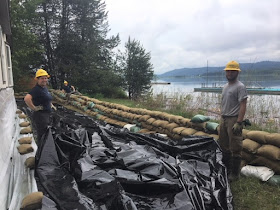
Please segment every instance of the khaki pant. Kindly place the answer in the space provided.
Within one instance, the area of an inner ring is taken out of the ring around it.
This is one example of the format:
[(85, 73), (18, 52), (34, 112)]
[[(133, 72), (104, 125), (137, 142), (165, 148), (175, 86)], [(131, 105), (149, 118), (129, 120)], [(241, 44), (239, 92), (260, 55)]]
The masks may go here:
[(219, 140), (219, 144), (221, 148), (223, 153), (229, 154), (234, 157), (241, 157), (242, 146), (242, 142), (243, 138), (241, 133), (241, 135), (234, 135), (232, 131), (233, 124), (234, 125), (237, 121), (237, 117), (221, 117), (220, 129)]

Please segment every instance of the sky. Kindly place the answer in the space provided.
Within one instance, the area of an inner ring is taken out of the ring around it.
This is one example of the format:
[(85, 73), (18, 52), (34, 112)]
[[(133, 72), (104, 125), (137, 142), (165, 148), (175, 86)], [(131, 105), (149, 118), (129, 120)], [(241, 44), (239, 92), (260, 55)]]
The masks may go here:
[(228, 61), (235, 60), (241, 63), (253, 63), (266, 60), (275, 61), (280, 61), (280, 0), (105, 0), (108, 16), (109, 26), (111, 30), (108, 35), (114, 35), (119, 34), (122, 43), (118, 46), (119, 50), (124, 51), (124, 46), (127, 41), (129, 36), (133, 39), (138, 40), (147, 51), (151, 53), (151, 60), (156, 74), (160, 74), (174, 69), (200, 67), (205, 67), (208, 60), (208, 66), (225, 66)]

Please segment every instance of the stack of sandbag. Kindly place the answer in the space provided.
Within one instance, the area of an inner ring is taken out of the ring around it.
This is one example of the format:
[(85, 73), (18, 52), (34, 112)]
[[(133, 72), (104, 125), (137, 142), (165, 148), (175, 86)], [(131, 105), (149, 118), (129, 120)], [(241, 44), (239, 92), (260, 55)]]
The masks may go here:
[[(69, 103), (73, 106), (78, 109), (82, 112), (99, 120), (105, 121), (105, 122), (123, 127), (128, 124), (134, 124), (137, 126), (132, 130), (140, 133), (151, 133), (155, 132), (168, 135), (171, 138), (179, 140), (183, 138), (191, 135), (204, 136), (210, 136), (217, 140), (218, 138), (217, 131), (218, 125), (217, 123), (209, 122), (209, 118), (202, 115), (197, 115), (190, 119), (158, 111), (153, 111), (145, 109), (135, 108), (131, 108), (123, 105), (106, 102), (84, 96), (71, 94)], [(51, 91), (55, 98), (60, 98), (57, 102), (65, 102), (65, 94), (61, 91), (53, 90)]]
[(265, 166), (272, 169), (275, 173), (276, 174), (280, 174), (280, 134), (278, 133), (270, 133), (263, 131), (251, 131), (243, 130), (243, 138), (245, 138), (243, 141), (242, 159), (246, 161), (247, 164), (258, 166)]

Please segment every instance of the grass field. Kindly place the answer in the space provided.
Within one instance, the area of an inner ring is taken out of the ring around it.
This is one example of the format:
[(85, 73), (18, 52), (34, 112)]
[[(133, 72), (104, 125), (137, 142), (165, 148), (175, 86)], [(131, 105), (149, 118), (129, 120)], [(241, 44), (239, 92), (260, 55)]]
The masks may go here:
[[(238, 181), (231, 183), (231, 188), (233, 196), (234, 206), (234, 210), (280, 210), (280, 186), (276, 186), (270, 185), (265, 182), (261, 182), (258, 178), (245, 177), (241, 177)], [(178, 107), (172, 110), (163, 110), (160, 105), (161, 101), (155, 102), (144, 102), (146, 103), (137, 102), (126, 99), (117, 99), (99, 98), (99, 100), (106, 101), (114, 103), (122, 104), (129, 107), (146, 108), (146, 109), (164, 111), (172, 114), (179, 115), (186, 117), (191, 117), (195, 113), (187, 113), (178, 108)], [(253, 130), (258, 130), (259, 125), (254, 125), (250, 128)], [(264, 127), (262, 130), (266, 130)]]

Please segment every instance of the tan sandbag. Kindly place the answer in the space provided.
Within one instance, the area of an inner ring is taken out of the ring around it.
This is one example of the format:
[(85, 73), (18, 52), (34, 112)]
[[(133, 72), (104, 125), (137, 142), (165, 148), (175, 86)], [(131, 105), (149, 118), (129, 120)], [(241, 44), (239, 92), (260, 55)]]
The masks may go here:
[(171, 138), (174, 140), (179, 141), (183, 138), (183, 137), (177, 134), (173, 134)]
[(173, 129), (179, 126), (177, 125), (179, 124), (174, 123), (170, 123), (166, 125), (166, 129), (170, 130), (168, 131), (171, 132), (172, 132)]
[(215, 141), (216, 140), (219, 140), (219, 135), (215, 134), (210, 134), (209, 136), (213, 137)]
[(197, 130), (202, 130), (200, 131), (205, 130), (207, 122), (202, 122), (204, 123), (192, 123), (192, 127)]
[(253, 154), (257, 152), (257, 149), (261, 147), (262, 145), (257, 142), (250, 139), (245, 139), (245, 141), (244, 139), (242, 143), (243, 145), (243, 149), (247, 151), (248, 152)]
[(138, 133), (149, 133), (151, 131), (147, 129), (142, 129), (137, 132)]
[(249, 131), (246, 136), (247, 136), (247, 138), (257, 142), (261, 144), (266, 144), (265, 136), (269, 134), (268, 132), (262, 131)]
[(30, 157), (26, 159), (24, 164), (25, 164), (26, 167), (32, 169), (34, 169), (35, 165), (35, 157)]
[(266, 157), (266, 158), (274, 160), (280, 160), (280, 148), (277, 147), (273, 145), (264, 145), (259, 148), (258, 147), (257, 154), (260, 156)]
[(180, 135), (183, 130), (187, 128), (184, 127), (179, 127), (175, 128), (171, 131), (174, 133)]
[(21, 155), (29, 153), (34, 151), (34, 150), (30, 144), (23, 144), (17, 147), (18, 151)]
[(257, 156), (249, 163), (248, 164), (259, 166), (265, 166), (273, 170), (275, 173), (276, 174), (280, 175), (280, 162), (279, 160), (275, 161), (277, 160), (271, 160), (267, 158), (261, 156)]
[(18, 125), (21, 127), (26, 127), (30, 125), (30, 122), (26, 121), (21, 123)]
[(151, 125), (155, 120), (156, 122), (156, 119), (154, 118), (149, 118), (146, 122)]
[(195, 136), (208, 136), (210, 135), (202, 131), (199, 131), (193, 134)]
[(19, 118), (22, 119), (24, 119), (28, 117), (24, 114), (19, 114)]
[(247, 152), (244, 150), (242, 150), (241, 154), (241, 158), (247, 162), (249, 163), (250, 162), (254, 159), (254, 155), (251, 153)]
[(27, 134), (32, 133), (32, 130), (30, 126), (22, 129), (21, 128), (20, 134)]
[(22, 111), (20, 110), (16, 110), (16, 114), (22, 114)]
[(138, 121), (146, 121), (150, 118), (152, 117), (149, 115), (144, 115), (138, 119), (140, 120)]
[(272, 133), (265, 135), (265, 139), (267, 143), (268, 144), (276, 146), (280, 148), (280, 133)]
[(180, 120), (180, 124), (184, 125), (188, 127), (191, 127), (192, 125), (191, 119), (185, 118), (184, 118)]
[(198, 131), (192, 128), (187, 128), (185, 129), (181, 132), (182, 137), (183, 136), (187, 136), (192, 135)]
[(32, 142), (32, 137), (24, 137), (22, 138), (21, 138), (18, 140), (19, 144), (31, 144)]
[(247, 137), (247, 133), (251, 130), (243, 129), (242, 131), (242, 135), (243, 139), (246, 139)]
[(161, 127), (165, 128), (169, 123), (168, 121), (160, 120), (156, 120), (151, 124), (156, 127)]
[(21, 205), (20, 210), (30, 210), (41, 209), (42, 205), (43, 193), (41, 192), (35, 192), (31, 193), (29, 195), (25, 196), (21, 203)]

